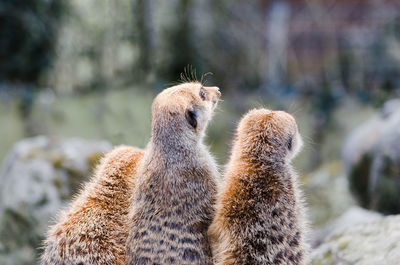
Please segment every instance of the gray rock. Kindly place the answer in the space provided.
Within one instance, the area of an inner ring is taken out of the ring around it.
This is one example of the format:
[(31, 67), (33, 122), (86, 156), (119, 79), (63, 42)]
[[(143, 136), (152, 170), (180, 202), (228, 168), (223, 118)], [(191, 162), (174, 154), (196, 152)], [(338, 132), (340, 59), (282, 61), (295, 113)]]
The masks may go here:
[(0, 175), (0, 264), (35, 264), (41, 242), (51, 220), (55, 215), (71, 198), (83, 182), (90, 174), (91, 170), (105, 152), (111, 149), (111, 145), (104, 141), (90, 141), (79, 139), (59, 139), (40, 136), (19, 141), (13, 148), (5, 160)]
[(308, 214), (312, 229), (309, 236), (310, 240), (310, 244), (314, 247), (318, 246), (322, 242), (332, 229), (337, 219), (350, 208), (355, 206), (356, 204), (348, 188), (348, 181), (343, 172), (340, 161), (335, 161), (323, 165), (313, 172), (302, 178), (304, 192), (306, 196)]
[(382, 215), (378, 213), (354, 206), (349, 209), (337, 219), (329, 223), (322, 228), (317, 228), (312, 231), (312, 241), (311, 243), (314, 248), (322, 244), (326, 240), (327, 236), (337, 229), (341, 228), (346, 226), (359, 224), (375, 220), (381, 217)]
[(315, 171), (302, 178), (304, 193), (305, 193), (308, 206), (308, 212), (311, 223), (314, 228), (319, 228), (323, 227), (343, 214), (348, 209), (356, 204), (348, 188), (348, 182), (342, 171), (342, 167), (340, 161), (334, 161), (320, 167)]
[(350, 189), (363, 207), (376, 210), (386, 214), (400, 213), (400, 111), (400, 99), (387, 101), (378, 114), (350, 134), (344, 145), (342, 155), (345, 171), (349, 179), (349, 183)]
[[(398, 265), (400, 261), (400, 215), (395, 216), (379, 217), (374, 217), (368, 221), (358, 222), (337, 227), (328, 237), (325, 242), (312, 252), (312, 265), (350, 265), (354, 264), (361, 265), (374, 265), (378, 264), (393, 265)], [(354, 213), (345, 218), (352, 218)]]

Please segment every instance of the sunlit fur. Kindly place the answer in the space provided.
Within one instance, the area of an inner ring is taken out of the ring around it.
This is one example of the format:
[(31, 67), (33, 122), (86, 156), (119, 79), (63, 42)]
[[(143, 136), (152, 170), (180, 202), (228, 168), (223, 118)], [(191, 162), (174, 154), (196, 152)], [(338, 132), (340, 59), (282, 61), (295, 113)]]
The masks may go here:
[(287, 265), (294, 264), (308, 264), (308, 256), (309, 248), (304, 238), (307, 233), (302, 195), (297, 184), (297, 177), (289, 163), (301, 148), (302, 143), (295, 120), (292, 116), (285, 112), (262, 109), (252, 110), (243, 117), (238, 127), (231, 156), (224, 175), (225, 182), (218, 194), (216, 209), (216, 215), (209, 230), (209, 237), (215, 261), (215, 264), (250, 264), (254, 265), (277, 264)]
[(45, 249), (40, 263), (48, 265), (71, 265), (125, 264), (126, 239), (128, 235), (128, 213), (131, 194), (134, 184), (137, 165), (145, 153), (141, 150), (133, 147), (122, 146), (116, 148), (105, 156), (96, 170), (94, 176), (84, 187), (80, 193), (67, 209), (59, 216), (57, 224), (51, 227), (45, 242)]
[[(220, 93), (217, 87), (203, 87), (201, 83), (191, 82), (168, 88), (161, 92), (155, 99), (152, 106), (152, 136), (146, 149), (146, 153), (139, 167), (137, 184), (133, 193), (133, 200), (131, 212), (131, 230), (127, 241), (128, 264), (212, 264), (210, 247), (207, 236), (207, 232), (213, 212), (218, 176), (216, 164), (208, 149), (203, 143), (204, 133), (219, 99)], [(194, 128), (188, 120), (187, 111), (195, 111), (197, 124)]]

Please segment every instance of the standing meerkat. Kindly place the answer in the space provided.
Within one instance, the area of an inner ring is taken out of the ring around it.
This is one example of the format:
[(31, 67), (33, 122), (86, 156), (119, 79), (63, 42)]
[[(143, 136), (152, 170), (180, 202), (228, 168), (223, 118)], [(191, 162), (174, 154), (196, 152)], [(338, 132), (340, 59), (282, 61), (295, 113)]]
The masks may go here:
[(249, 111), (242, 119), (238, 127), (230, 159), (226, 169), (225, 182), (218, 195), (216, 210), (216, 215), (209, 230), (209, 236), (216, 265), (222, 265), (233, 264), (237, 265), (246, 264), (268, 264), (272, 265), (308, 264), (308, 246), (304, 238), (307, 230), (307, 226), (305, 221), (303, 200), (297, 184), (297, 177), (290, 164), (291, 160), (301, 148), (302, 141), (294, 118), (286, 112), (263, 109)]
[(40, 265), (89, 265), (107, 264), (112, 265), (125, 264), (126, 241), (128, 234), (128, 216), (131, 194), (134, 184), (137, 165), (144, 155), (144, 151), (133, 147), (120, 146), (108, 153), (102, 160), (95, 172), (94, 177), (86, 184), (81, 192), (65, 212), (61, 214), (56, 225), (50, 229), (44, 244), (44, 252), (41, 258)]
[(151, 264), (212, 264), (211, 252), (207, 236), (207, 231), (212, 219), (213, 207), (217, 190), (216, 186), (218, 177), (217, 166), (208, 149), (203, 142), (206, 127), (211, 118), (220, 96), (219, 88), (215, 87), (203, 87), (201, 83), (195, 82), (190, 82), (168, 88), (161, 92), (155, 99), (152, 106), (152, 135), (142, 162), (138, 171), (137, 184), (133, 193), (133, 200), (131, 212), (131, 227), (127, 243), (128, 264), (142, 265)]

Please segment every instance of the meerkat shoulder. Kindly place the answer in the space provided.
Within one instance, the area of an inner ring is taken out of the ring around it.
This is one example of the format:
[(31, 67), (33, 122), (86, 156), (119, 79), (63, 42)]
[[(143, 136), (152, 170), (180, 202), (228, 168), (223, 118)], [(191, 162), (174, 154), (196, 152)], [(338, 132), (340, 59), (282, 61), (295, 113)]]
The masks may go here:
[(125, 243), (128, 231), (127, 216), (130, 203), (130, 193), (133, 188), (137, 166), (144, 155), (144, 151), (134, 147), (124, 146), (119, 146), (105, 155), (95, 170), (94, 175), (71, 203), (68, 208), (59, 215), (57, 223), (50, 228), (44, 244), (44, 251), (41, 258), (40, 264), (123, 264), (125, 257)]

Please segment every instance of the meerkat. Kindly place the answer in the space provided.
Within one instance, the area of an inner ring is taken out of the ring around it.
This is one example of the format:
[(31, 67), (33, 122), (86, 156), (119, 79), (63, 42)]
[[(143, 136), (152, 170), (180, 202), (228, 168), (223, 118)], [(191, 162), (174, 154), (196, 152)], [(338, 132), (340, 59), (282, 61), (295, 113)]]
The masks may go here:
[(96, 169), (94, 175), (67, 209), (60, 216), (57, 223), (49, 231), (44, 244), (44, 251), (41, 257), (40, 265), (66, 265), (125, 264), (126, 241), (128, 234), (128, 216), (130, 205), (131, 192), (135, 183), (135, 176), (138, 164), (144, 155), (144, 151), (133, 147), (121, 146), (116, 148), (107, 154)]
[(219, 177), (216, 164), (208, 149), (203, 143), (204, 134), (221, 94), (217, 87), (206, 87), (198, 82), (190, 82), (168, 88), (157, 95), (152, 106), (152, 129), (151, 138), (145, 151), (146, 153), (139, 167), (137, 175), (137, 182), (133, 194), (131, 214), (131, 227), (127, 242), (128, 264), (138, 264), (142, 265), (151, 264), (212, 264), (211, 251), (207, 235), (207, 231), (212, 219), (218, 180)]
[(218, 194), (215, 216), (209, 230), (209, 237), (214, 257), (215, 264), (222, 265), (233, 264), (237, 265), (244, 264), (269, 264), (273, 265), (308, 264), (308, 245), (305, 240), (307, 225), (305, 218), (305, 209), (301, 193), (298, 186), (296, 176), (290, 164), (291, 160), (299, 151), (302, 145), (302, 141), (294, 118), (286, 112), (263, 109), (249, 111), (242, 119), (237, 129), (230, 159), (225, 170), (224, 181)]

